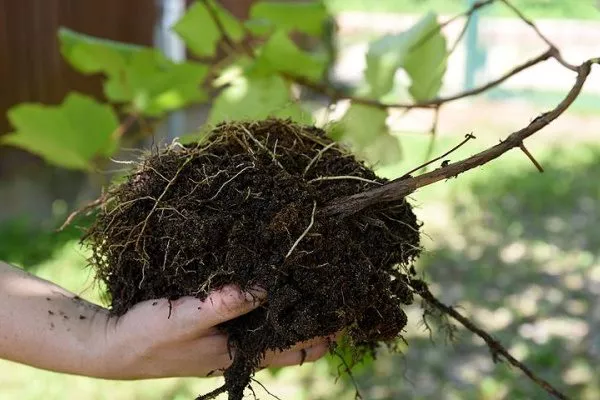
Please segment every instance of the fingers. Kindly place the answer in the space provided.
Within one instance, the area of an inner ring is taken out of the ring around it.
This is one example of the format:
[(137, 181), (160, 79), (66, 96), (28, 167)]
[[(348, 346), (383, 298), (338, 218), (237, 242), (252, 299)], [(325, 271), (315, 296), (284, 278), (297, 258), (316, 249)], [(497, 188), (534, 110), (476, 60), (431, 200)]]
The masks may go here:
[(304, 342), (298, 343), (289, 349), (284, 351), (280, 351), (270, 352), (266, 354), (262, 367), (282, 366), (297, 365), (317, 360), (326, 354), (329, 349), (330, 343), (335, 339), (335, 335), (330, 337), (321, 337), (312, 339)]
[(199, 306), (200, 314), (197, 318), (202, 321), (204, 325), (211, 327), (245, 314), (257, 308), (266, 297), (266, 291), (259, 289), (254, 289), (248, 292), (243, 292), (237, 286), (230, 285), (210, 294)]
[(264, 290), (255, 289), (250, 292), (243, 292), (237, 286), (230, 285), (213, 292), (203, 301), (191, 296), (187, 296), (171, 301), (164, 299), (146, 301), (138, 304), (127, 313), (128, 318), (138, 329), (156, 331), (167, 330), (167, 337), (193, 337), (200, 332), (210, 333), (214, 326), (249, 312), (258, 307), (267, 294)]
[(263, 363), (262, 368), (275, 367), (279, 367), (296, 365), (300, 365), (307, 362), (312, 362), (317, 360), (327, 354), (329, 347), (329, 343), (321, 343), (311, 347), (294, 350), (288, 350), (274, 355)]

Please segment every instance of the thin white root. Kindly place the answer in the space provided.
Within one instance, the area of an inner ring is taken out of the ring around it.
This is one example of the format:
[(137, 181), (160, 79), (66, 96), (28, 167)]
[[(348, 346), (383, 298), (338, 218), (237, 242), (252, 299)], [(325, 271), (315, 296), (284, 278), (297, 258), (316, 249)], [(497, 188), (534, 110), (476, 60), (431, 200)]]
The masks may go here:
[(313, 203), (313, 208), (310, 222), (306, 229), (294, 243), (288, 252), (285, 257), (287, 259), (291, 254), (300, 242), (308, 233), (312, 227), (314, 223), (314, 221), (316, 210), (316, 208), (317, 204), (315, 200)]
[(357, 180), (370, 183), (379, 185), (383, 185), (383, 183), (375, 181), (360, 177), (352, 176), (324, 176), (316, 178), (315, 178), (307, 182), (310, 183), (328, 180)]

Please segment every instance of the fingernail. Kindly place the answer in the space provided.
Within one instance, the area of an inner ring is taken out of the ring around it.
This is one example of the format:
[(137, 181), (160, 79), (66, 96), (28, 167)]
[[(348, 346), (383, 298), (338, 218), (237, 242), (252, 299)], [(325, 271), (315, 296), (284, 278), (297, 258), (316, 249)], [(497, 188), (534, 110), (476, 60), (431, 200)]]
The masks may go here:
[(262, 302), (267, 298), (267, 294), (266, 290), (260, 287), (256, 286), (255, 286), (245, 292), (245, 297), (247, 301), (252, 302)]

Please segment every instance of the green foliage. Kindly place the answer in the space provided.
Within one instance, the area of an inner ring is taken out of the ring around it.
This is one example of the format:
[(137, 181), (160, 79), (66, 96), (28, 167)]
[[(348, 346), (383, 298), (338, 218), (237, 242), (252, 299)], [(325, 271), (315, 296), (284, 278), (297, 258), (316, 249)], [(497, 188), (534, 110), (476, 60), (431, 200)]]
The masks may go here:
[(387, 112), (381, 109), (360, 104), (352, 104), (340, 121), (335, 124), (332, 129), (331, 135), (335, 140), (339, 140), (343, 138), (350, 141), (358, 147), (363, 147), (369, 145), (375, 137), (386, 134), (388, 130), (386, 124)]
[(251, 19), (249, 22), (249, 27), (260, 26), (281, 29), (287, 32), (296, 31), (319, 37), (323, 34), (323, 30), (328, 14), (327, 10), (322, 1), (304, 2), (300, 3), (282, 2), (272, 2), (259, 2), (253, 5), (250, 12)]
[[(323, 43), (313, 43), (320, 51), (303, 51), (292, 37), (298, 32), (324, 41), (331, 23), (327, 2), (323, 0), (296, 3), (264, 1), (255, 3), (250, 10), (250, 19), (243, 24), (214, 0), (194, 2), (185, 14), (172, 28), (184, 41), (191, 52), (202, 58), (214, 58), (220, 44), (227, 54), (211, 66), (192, 61), (177, 63), (168, 59), (156, 49), (122, 43), (90, 36), (61, 28), (59, 35), (62, 56), (82, 74), (102, 74), (106, 77), (103, 88), (108, 101), (119, 106), (119, 115), (128, 114), (127, 122), (146, 117), (161, 118), (171, 111), (209, 100), (205, 87), (212, 87), (217, 93), (209, 113), (208, 122), (212, 125), (226, 120), (259, 119), (271, 116), (290, 118), (298, 122), (314, 123), (312, 115), (297, 98), (292, 82), (305, 80), (319, 86), (324, 80), (332, 54), (325, 54)], [(8, 114), (16, 132), (1, 139), (1, 143), (17, 146), (38, 154), (51, 163), (68, 168), (90, 170), (94, 160), (109, 157), (116, 149), (118, 140), (130, 125), (119, 125), (115, 111), (79, 94), (71, 94), (59, 108), (28, 104), (15, 107)], [(368, 96), (379, 98), (391, 92), (397, 70), (403, 68), (411, 78), (410, 93), (416, 101), (434, 97), (439, 90), (446, 67), (446, 44), (434, 14), (428, 14), (409, 30), (400, 34), (386, 36), (372, 43), (368, 52), (365, 79), (369, 87)], [(359, 155), (373, 161), (388, 163), (396, 160), (400, 153), (398, 138), (389, 135), (385, 110), (352, 103), (346, 114), (332, 129), (332, 137), (352, 144)], [(259, 35), (261, 40), (245, 40), (251, 34)]]
[(268, 76), (242, 76), (232, 81), (230, 85), (222, 91), (214, 101), (208, 120), (212, 125), (222, 121), (227, 121), (245, 119), (261, 119), (269, 116), (284, 117), (290, 117), (297, 121), (311, 123), (311, 116), (302, 110), (299, 105), (291, 100), (289, 85), (280, 77), (276, 75)]
[(15, 128), (14, 132), (1, 138), (0, 143), (19, 147), (41, 156), (49, 162), (66, 168), (79, 169), (91, 169), (93, 159), (101, 157), (109, 157), (117, 148), (118, 138), (115, 134), (118, 124), (118, 119), (111, 107), (107, 105), (103, 105), (88, 97), (77, 93), (71, 93), (60, 106), (48, 106), (32, 103), (25, 103), (12, 108), (8, 113), (8, 119)]
[(59, 34), (62, 54), (75, 68), (86, 74), (103, 73), (107, 76), (104, 86), (105, 96), (114, 103), (128, 103), (131, 112), (155, 117), (162, 116), (165, 112), (183, 107), (191, 103), (204, 101), (208, 96), (199, 88), (206, 76), (208, 69), (205, 65), (192, 62), (175, 63), (167, 59), (157, 50), (138, 46), (132, 46), (112, 41), (94, 38), (62, 28)]
[(370, 89), (369, 95), (379, 98), (390, 92), (393, 88), (395, 75), (398, 69), (403, 68), (412, 80), (409, 92), (416, 101), (426, 100), (436, 96), (441, 86), (447, 62), (446, 41), (440, 30), (440, 26), (434, 13), (428, 13), (408, 30), (394, 35), (387, 35), (374, 41), (370, 45), (366, 59), (367, 65), (365, 77)]
[(24, 218), (16, 218), (8, 221), (4, 221), (0, 227), (0, 260), (13, 264), (21, 266), (27, 270), (31, 270), (41, 263), (56, 257), (58, 251), (66, 244), (72, 241), (76, 241), (81, 237), (82, 231), (81, 226), (87, 226), (91, 221), (91, 217), (77, 219), (76, 224), (70, 225), (60, 232), (55, 231), (61, 223), (56, 223), (46, 228), (41, 228), (38, 226), (32, 227), (32, 224)]
[[(214, 55), (216, 51), (218, 42), (223, 37), (207, 6), (202, 1), (198, 1), (191, 6), (183, 17), (173, 26), (173, 30), (180, 35), (189, 49), (198, 56), (203, 57), (209, 57)], [(238, 41), (244, 37), (244, 32), (241, 23), (226, 10), (213, 0), (208, 0), (207, 2), (219, 20), (228, 36), (232, 39)]]
[(323, 76), (327, 62), (326, 57), (322, 57), (310, 54), (299, 49), (283, 30), (278, 30), (272, 35), (264, 46), (260, 50), (255, 64), (253, 68), (254, 73), (259, 74), (270, 75), (274, 73), (288, 74), (293, 76), (304, 77), (314, 81), (319, 81)]

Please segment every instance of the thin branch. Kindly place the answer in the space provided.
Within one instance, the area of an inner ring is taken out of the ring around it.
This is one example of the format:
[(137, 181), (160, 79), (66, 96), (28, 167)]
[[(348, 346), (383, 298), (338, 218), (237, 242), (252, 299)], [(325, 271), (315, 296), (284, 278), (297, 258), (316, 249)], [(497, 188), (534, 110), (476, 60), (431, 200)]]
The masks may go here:
[(524, 143), (521, 143), (519, 147), (535, 166), (538, 170), (541, 173), (545, 172), (543, 168), (539, 163), (532, 155), (525, 146)]
[(525, 23), (531, 27), (535, 32), (551, 49), (555, 50), (555, 54), (553, 56), (560, 64), (569, 69), (576, 72), (579, 70), (577, 66), (567, 62), (562, 56), (555, 45), (540, 31), (538, 27), (519, 10), (508, 0), (499, 0), (503, 3), (520, 19)]
[(516, 147), (520, 147), (521, 143), (527, 138), (542, 129), (559, 116), (571, 105), (578, 96), (591, 70), (591, 65), (599, 60), (592, 59), (585, 62), (578, 67), (576, 82), (567, 95), (553, 110), (543, 113), (532, 121), (528, 126), (513, 133), (505, 140), (494, 146), (459, 162), (452, 163), (414, 178), (397, 179), (380, 187), (360, 193), (335, 200), (320, 211), (328, 215), (341, 214), (349, 215), (373, 204), (400, 200), (420, 188), (442, 180), (454, 177), (466, 171), (483, 165), (497, 158), (508, 151)]
[(419, 170), (424, 168), (429, 165), (446, 157), (461, 147), (465, 144), (470, 140), (477, 138), (471, 134), (467, 134), (463, 140), (458, 144), (443, 154), (425, 163), (414, 168), (403, 175), (399, 178), (397, 180), (405, 179), (411, 177), (411, 174)]
[(426, 302), (457, 321), (470, 331), (484, 340), (491, 352), (495, 362), (499, 355), (503, 356), (509, 363), (520, 370), (535, 383), (555, 398), (563, 400), (568, 400), (568, 397), (549, 383), (549, 382), (538, 376), (529, 368), (510, 354), (502, 344), (466, 317), (459, 313), (455, 308), (446, 305), (439, 301), (430, 291), (426, 283), (419, 280), (413, 280), (410, 284), (413, 288)]
[(105, 193), (96, 199), (88, 203), (82, 207), (72, 212), (63, 223), (55, 232), (59, 232), (63, 231), (66, 227), (70, 225), (75, 218), (80, 214), (86, 212), (96, 209), (99, 205), (104, 204), (107, 198), (107, 194)]
[(431, 37), (439, 32), (444, 28), (453, 22), (461, 18), (466, 17), (467, 21), (463, 30), (466, 30), (466, 26), (468, 25), (468, 22), (476, 11), (492, 4), (498, 0), (486, 0), (482, 1), (477, 1), (466, 11), (456, 15), (453, 17), (438, 25), (424, 36), (418, 42), (411, 46), (411, 50), (419, 47), (429, 40), (431, 39)]
[(452, 95), (445, 97), (440, 97), (421, 102), (413, 103), (383, 103), (378, 100), (360, 97), (354, 97), (323, 84), (311, 81), (305, 78), (285, 73), (281, 73), (285, 78), (296, 83), (307, 87), (315, 91), (325, 95), (335, 100), (349, 100), (355, 103), (369, 106), (380, 109), (401, 108), (407, 109), (418, 108), (437, 108), (439, 105), (479, 94), (499, 85), (511, 77), (535, 65), (554, 57), (557, 53), (556, 49), (551, 48), (538, 56), (514, 68), (498, 78), (479, 87)]

